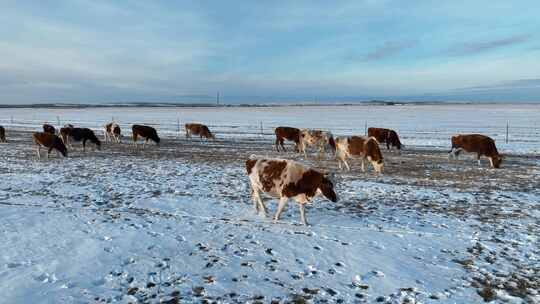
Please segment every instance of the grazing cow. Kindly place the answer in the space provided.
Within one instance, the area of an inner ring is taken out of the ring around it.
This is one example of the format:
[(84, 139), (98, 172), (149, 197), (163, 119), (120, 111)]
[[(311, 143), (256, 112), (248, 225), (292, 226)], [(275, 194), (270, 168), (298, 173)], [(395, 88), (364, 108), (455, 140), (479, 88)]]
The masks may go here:
[(5, 129), (3, 126), (0, 126), (0, 142), (6, 142)]
[(398, 134), (394, 130), (382, 128), (374, 128), (372, 127), (368, 128), (368, 137), (375, 137), (379, 143), (386, 143), (387, 149), (390, 150), (392, 146), (393, 148), (394, 146), (397, 150), (401, 150), (402, 146)]
[(199, 135), (201, 140), (202, 140), (203, 137), (207, 139), (215, 139), (215, 137), (211, 132), (207, 126), (202, 124), (196, 123), (186, 123), (185, 126), (186, 138), (191, 138), (191, 135)]
[(361, 157), (361, 168), (364, 173), (365, 171), (364, 159), (366, 159), (370, 162), (377, 173), (381, 173), (383, 169), (384, 164), (378, 141), (373, 137), (350, 136), (352, 137), (339, 137), (335, 139), (336, 147), (336, 156), (340, 170), (342, 161), (348, 170), (351, 170), (346, 160), (349, 157)]
[(85, 152), (86, 143), (88, 140), (95, 144), (98, 150), (102, 149), (101, 148), (101, 143), (100, 141), (92, 130), (87, 128), (61, 128), (60, 134), (64, 143), (69, 143), (72, 141), (81, 142), (82, 140), (83, 152)]
[(139, 136), (145, 139), (145, 141), (143, 145), (143, 149), (148, 141), (149, 140), (150, 140), (154, 141), (159, 147), (160, 139), (156, 131), (153, 127), (141, 125), (133, 125), (132, 127), (132, 131), (133, 141), (136, 147), (137, 145), (137, 140)]
[(121, 137), (121, 130), (118, 124), (114, 122), (109, 122), (111, 123), (106, 124), (104, 128), (104, 132), (105, 142), (109, 142), (108, 141), (120, 143)]
[(324, 131), (319, 130), (315, 130), (303, 129), (300, 133), (300, 140), (299, 149), (301, 153), (302, 151), (307, 159), (306, 148), (309, 146), (313, 146), (317, 147), (319, 157), (325, 152), (328, 146), (333, 153), (335, 150), (335, 142), (332, 133)]
[(333, 176), (327, 175), (291, 160), (277, 159), (267, 159), (250, 157), (246, 162), (246, 168), (252, 191), (252, 199), (257, 213), (261, 210), (266, 217), (266, 207), (260, 197), (260, 192), (264, 192), (271, 196), (279, 199), (279, 203), (277, 211), (274, 217), (274, 222), (278, 221), (281, 214), (289, 199), (292, 198), (299, 204), (302, 224), (307, 225), (305, 214), (305, 204), (320, 193), (333, 202), (338, 200), (334, 188), (335, 184)]
[(282, 147), (282, 151), (286, 151), (284, 144), (285, 139), (286, 140), (295, 142), (295, 151), (299, 152), (300, 134), (300, 129), (297, 128), (280, 126), (275, 129), (276, 140), (275, 143), (276, 150), (279, 152), (279, 148)]
[(61, 139), (56, 135), (44, 132), (37, 132), (33, 134), (33, 138), (34, 142), (37, 146), (37, 154), (39, 159), (41, 158), (40, 151), (42, 146), (48, 149), (47, 156), (47, 160), (51, 152), (54, 148), (58, 152), (59, 152), (65, 157), (67, 157), (67, 151), (66, 147)]
[(480, 166), (480, 157), (485, 156), (489, 158), (492, 168), (499, 168), (501, 163), (502, 163), (503, 157), (499, 154), (495, 145), (495, 141), (490, 137), (478, 134), (469, 134), (465, 135), (456, 135), (451, 138), (452, 147), (448, 155), (458, 159), (460, 151), (464, 151), (470, 153), (476, 153), (478, 164)]
[(70, 124), (67, 124), (63, 126), (65, 127), (60, 128), (59, 133), (59, 135), (62, 140), (66, 146), (72, 147), (70, 142), (69, 141), (69, 136), (70, 130), (74, 128), (74, 126)]
[(43, 130), (45, 133), (56, 134), (56, 130), (55, 127), (49, 124), (43, 124)]

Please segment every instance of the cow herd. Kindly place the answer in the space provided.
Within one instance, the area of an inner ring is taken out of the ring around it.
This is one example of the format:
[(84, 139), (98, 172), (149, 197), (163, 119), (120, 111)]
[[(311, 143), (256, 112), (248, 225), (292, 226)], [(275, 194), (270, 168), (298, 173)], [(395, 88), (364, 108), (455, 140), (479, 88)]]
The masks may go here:
[[(250, 183), (253, 203), (256, 211), (266, 215), (266, 208), (260, 196), (261, 192), (279, 199), (278, 208), (273, 221), (278, 220), (289, 199), (294, 199), (299, 204), (302, 223), (307, 224), (305, 213), (305, 204), (318, 195), (322, 195), (334, 203), (339, 199), (334, 191), (335, 179), (333, 174), (322, 172), (293, 160), (274, 158), (259, 158), (252, 156), (245, 163)], [(334, 137), (330, 131), (303, 129), (281, 126), (275, 129), (275, 148), (278, 152), (286, 151), (285, 141), (293, 141), (295, 152), (302, 154), (307, 158), (307, 149), (312, 146), (316, 151), (319, 158), (328, 151), (335, 156), (340, 170), (344, 164), (346, 169), (351, 170), (347, 158), (360, 158), (361, 168), (365, 173), (365, 161), (369, 162), (377, 174), (383, 173), (384, 161), (379, 145), (384, 143), (389, 150), (395, 148), (400, 153), (403, 146), (395, 130), (380, 128), (369, 128), (366, 136), (348, 136)], [(44, 123), (42, 132), (33, 133), (32, 138), (37, 148), (37, 157), (41, 158), (41, 147), (47, 150), (47, 158), (54, 149), (66, 158), (73, 142), (80, 142), (85, 152), (87, 142), (92, 142), (99, 151), (102, 143), (91, 129), (76, 127), (70, 124), (63, 127), (57, 132), (55, 127)], [(492, 167), (499, 168), (503, 158), (498, 152), (493, 139), (478, 133), (452, 136), (449, 157), (457, 158), (461, 152), (475, 153), (479, 164), (481, 155), (487, 157)], [(143, 147), (150, 141), (160, 145), (160, 138), (155, 128), (150, 126), (134, 124), (132, 128), (132, 140), (136, 148), (139, 139), (144, 140)], [(184, 124), (186, 139), (193, 135), (208, 139), (215, 139), (214, 135), (206, 125), (195, 123)], [(120, 126), (113, 121), (104, 125), (104, 141), (121, 143), (122, 135)], [(0, 142), (6, 142), (5, 129), (0, 125)]]

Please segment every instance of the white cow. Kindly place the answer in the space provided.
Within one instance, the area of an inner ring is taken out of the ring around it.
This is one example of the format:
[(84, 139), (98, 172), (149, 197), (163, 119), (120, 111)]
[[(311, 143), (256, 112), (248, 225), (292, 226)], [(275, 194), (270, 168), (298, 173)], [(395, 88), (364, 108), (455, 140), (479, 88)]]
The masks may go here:
[(331, 132), (319, 130), (302, 129), (300, 133), (299, 145), (299, 151), (303, 153), (307, 159), (306, 149), (310, 146), (317, 147), (318, 157), (321, 157), (326, 150), (329, 149), (334, 152), (335, 148), (335, 144), (333, 136)]
[(110, 122), (104, 126), (104, 132), (105, 142), (109, 142), (108, 141), (120, 143), (121, 139), (121, 130), (118, 124), (114, 122)]

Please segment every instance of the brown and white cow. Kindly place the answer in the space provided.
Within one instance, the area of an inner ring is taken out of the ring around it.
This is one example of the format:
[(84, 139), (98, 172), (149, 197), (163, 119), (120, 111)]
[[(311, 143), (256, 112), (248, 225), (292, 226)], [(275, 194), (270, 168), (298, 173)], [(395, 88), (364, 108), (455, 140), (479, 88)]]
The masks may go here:
[(375, 137), (379, 143), (386, 143), (387, 149), (390, 151), (391, 147), (395, 147), (398, 151), (401, 150), (402, 146), (398, 134), (394, 130), (383, 128), (377, 128), (372, 127), (368, 128), (368, 137)]
[(0, 142), (6, 142), (5, 129), (3, 126), (0, 126)]
[(150, 140), (154, 141), (158, 147), (160, 143), (160, 139), (155, 128), (149, 126), (141, 125), (136, 125), (136, 124), (132, 126), (132, 136), (134, 144), (137, 148), (137, 143), (138, 137), (142, 137), (145, 141), (143, 145), (143, 149), (145, 147), (146, 143)]
[(364, 173), (365, 171), (365, 167), (364, 162), (366, 159), (370, 162), (377, 173), (382, 173), (384, 163), (382, 155), (380, 150), (378, 141), (373, 137), (352, 136), (350, 137), (339, 137), (335, 139), (336, 147), (336, 157), (338, 161), (338, 165), (341, 170), (341, 162), (343, 162), (348, 170), (351, 170), (346, 160), (349, 157), (359, 157), (361, 160), (361, 168)]
[(200, 136), (201, 141), (203, 137), (207, 139), (215, 139), (215, 137), (211, 132), (207, 126), (199, 123), (186, 123), (185, 126), (185, 132), (186, 138), (191, 138), (191, 135), (196, 135)]
[(49, 124), (43, 124), (42, 129), (43, 127), (43, 132), (52, 134), (56, 134), (56, 130), (55, 127)]
[(478, 134), (467, 134), (465, 135), (456, 135), (451, 138), (452, 147), (449, 153), (449, 156), (452, 156), (457, 159), (459, 156), (459, 152), (464, 151), (470, 153), (476, 153), (476, 157), (479, 165), (480, 165), (480, 156), (486, 156), (490, 160), (491, 166), (495, 168), (499, 168), (502, 161), (503, 157), (499, 154), (495, 145), (495, 141), (490, 137)]
[(275, 133), (276, 137), (275, 146), (277, 151), (279, 152), (281, 146), (282, 151), (286, 151), (284, 144), (284, 140), (293, 141), (295, 144), (295, 151), (299, 152), (300, 134), (300, 129), (291, 127), (280, 126), (280, 127), (275, 128)]
[(121, 139), (121, 131), (120, 127), (117, 123), (113, 122), (109, 122), (111, 123), (107, 123), (104, 127), (104, 134), (105, 142), (111, 141), (112, 142), (120, 143)]
[(48, 149), (47, 156), (47, 160), (51, 152), (54, 149), (59, 152), (65, 157), (67, 157), (67, 151), (66, 147), (61, 139), (56, 135), (45, 132), (37, 132), (33, 134), (33, 140), (37, 147), (37, 152), (38, 158), (41, 158), (40, 151), (42, 146)]
[(301, 220), (304, 225), (307, 225), (305, 214), (305, 204), (318, 195), (322, 194), (332, 202), (336, 202), (338, 199), (334, 189), (335, 185), (333, 176), (318, 171), (291, 160), (279, 159), (270, 159), (250, 157), (246, 162), (246, 168), (252, 191), (252, 198), (256, 212), (262, 211), (265, 216), (267, 212), (266, 208), (260, 196), (260, 191), (280, 200), (277, 211), (274, 217), (274, 222), (278, 221), (282, 212), (290, 198), (296, 200), (299, 205), (300, 209)]
[(326, 131), (318, 130), (302, 129), (300, 133), (300, 140), (299, 149), (301, 153), (302, 151), (307, 159), (307, 152), (306, 154), (307, 147), (312, 146), (316, 147), (318, 152), (319, 157), (328, 149), (334, 152), (335, 150), (335, 142), (332, 133)]

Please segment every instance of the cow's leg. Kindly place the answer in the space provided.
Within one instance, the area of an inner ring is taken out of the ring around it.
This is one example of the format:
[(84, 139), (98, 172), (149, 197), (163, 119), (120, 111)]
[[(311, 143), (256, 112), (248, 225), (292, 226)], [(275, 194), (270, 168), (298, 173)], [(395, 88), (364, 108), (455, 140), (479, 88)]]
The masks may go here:
[(490, 157), (488, 158), (490, 162), (492, 168), (494, 168), (493, 157)]
[(477, 157), (475, 158), (477, 158), (478, 166), (481, 166), (480, 155), (481, 154), (477, 153)]
[(361, 168), (362, 172), (366, 172), (365, 169), (365, 161), (363, 156), (361, 159)]
[(304, 225), (308, 225), (305, 215), (305, 203), (301, 203), (299, 204), (301, 220), (303, 224)]
[(37, 153), (38, 159), (42, 158), (40, 156), (40, 148), (41, 148), (39, 144), (37, 146)]
[(47, 159), (49, 159), (51, 151), (52, 151), (53, 147), (50, 147), (47, 152)]
[(256, 206), (257, 213), (258, 215), (259, 211), (262, 211), (264, 217), (268, 216), (267, 215), (267, 210), (265, 205), (262, 199), (258, 190), (254, 190), (256, 193), (256, 200), (257, 208)]
[(287, 197), (281, 197), (279, 203), (278, 208), (274, 217), (274, 223), (276, 223), (279, 219), (283, 210), (285, 207), (287, 203), (288, 199)]
[(257, 197), (258, 195), (258, 191), (253, 188), (253, 185), (251, 188), (251, 198), (253, 202), (253, 205), (255, 210), (255, 214), (258, 214), (259, 208)]
[(83, 139), (82, 146), (83, 144), (83, 152), (85, 152), (85, 148), (87, 139), (85, 139), (87, 138)]

